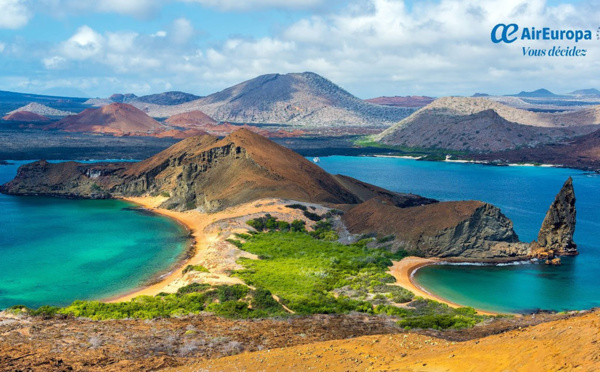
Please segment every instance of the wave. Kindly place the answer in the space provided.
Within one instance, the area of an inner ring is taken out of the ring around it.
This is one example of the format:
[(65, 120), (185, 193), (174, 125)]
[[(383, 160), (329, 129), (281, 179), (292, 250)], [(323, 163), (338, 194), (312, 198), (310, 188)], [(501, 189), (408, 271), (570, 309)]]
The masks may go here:
[(474, 262), (452, 262), (442, 261), (433, 264), (436, 265), (459, 266), (479, 266), (483, 267), (488, 266), (498, 266), (496, 267), (511, 266), (526, 265), (538, 263), (536, 259), (531, 260), (496, 263)]

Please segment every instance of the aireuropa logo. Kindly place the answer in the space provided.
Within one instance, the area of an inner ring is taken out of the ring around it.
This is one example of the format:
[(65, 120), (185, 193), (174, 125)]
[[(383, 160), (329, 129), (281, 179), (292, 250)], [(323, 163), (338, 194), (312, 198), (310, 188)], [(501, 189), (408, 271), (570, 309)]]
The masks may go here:
[[(518, 24), (514, 23), (507, 24), (499, 23), (492, 28), (491, 35), (491, 41), (496, 44), (503, 43), (510, 44), (518, 40), (537, 41), (564, 41), (577, 43), (581, 41), (592, 40), (592, 31), (580, 29), (553, 29), (548, 27), (544, 27), (540, 29), (533, 27), (526, 27), (521, 29)], [(529, 46), (523, 48), (523, 56), (569, 56), (582, 57), (587, 55), (587, 49), (581, 49), (574, 45), (563, 47), (559, 45), (555, 45), (550, 49), (540, 49)], [(600, 27), (597, 32), (597, 36), (600, 40)]]
[(519, 28), (517, 24), (511, 23), (513, 24), (497, 24), (492, 30), (491, 37), (492, 43), (501, 43), (499, 42), (511, 43), (517, 40), (517, 37), (511, 37), (517, 32)]

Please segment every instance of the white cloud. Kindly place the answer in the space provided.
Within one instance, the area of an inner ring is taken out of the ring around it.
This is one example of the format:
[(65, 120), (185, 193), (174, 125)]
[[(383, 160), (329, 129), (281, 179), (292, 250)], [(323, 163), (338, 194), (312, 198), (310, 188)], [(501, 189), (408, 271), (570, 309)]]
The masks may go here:
[(5, 48), (5, 44), (1, 42), (0, 43), (0, 53), (1, 53), (3, 52)]
[[(520, 55), (521, 41), (508, 45), (491, 43), (490, 36), (491, 28), (498, 22), (515, 22), (522, 26), (597, 29), (596, 19), (600, 19), (600, 7), (591, 2), (550, 6), (543, 0), (444, 0), (437, 2), (415, 2), (408, 8), (403, 1), (381, 0), (357, 0), (335, 14), (308, 16), (266, 37), (236, 36), (223, 41), (211, 41), (207, 47), (200, 48), (194, 43), (197, 32), (187, 18), (176, 19), (164, 30), (148, 34), (120, 31), (99, 33), (85, 26), (40, 59), (48, 69), (65, 64), (105, 76), (120, 76), (118, 83), (133, 87), (135, 81), (143, 81), (157, 91), (167, 86), (196, 93), (207, 94), (261, 74), (312, 71), (320, 74), (360, 96), (423, 94), (432, 95), (469, 94), (480, 92), (503, 94), (544, 87), (559, 93), (589, 86), (600, 87), (600, 77), (596, 77), (600, 62), (600, 41), (580, 42), (577, 47), (589, 48), (588, 58), (531, 58)], [(260, 6), (272, 6), (284, 3), (264, 0), (245, 2)], [(535, 41), (532, 46), (545, 47), (551, 44)], [(234, 6), (228, 0), (221, 6)], [(95, 91), (87, 87), (81, 88), (87, 91)]]
[(186, 2), (197, 3), (207, 7), (212, 7), (224, 11), (242, 11), (266, 9), (268, 8), (293, 10), (304, 9), (313, 9), (328, 3), (324, 0), (242, 0), (244, 1), (236, 0), (179, 0)]
[(60, 48), (64, 57), (75, 60), (84, 60), (98, 55), (101, 53), (105, 43), (104, 37), (88, 26), (81, 26), (73, 36), (66, 41), (62, 43), (61, 48)]
[(32, 15), (26, 4), (25, 0), (0, 0), (0, 29), (4, 28), (7, 29), (18, 29), (26, 25), (32, 16)]
[(52, 70), (64, 68), (67, 62), (67, 60), (66, 59), (60, 56), (51, 56), (53, 57), (44, 58), (42, 61), (46, 69)]

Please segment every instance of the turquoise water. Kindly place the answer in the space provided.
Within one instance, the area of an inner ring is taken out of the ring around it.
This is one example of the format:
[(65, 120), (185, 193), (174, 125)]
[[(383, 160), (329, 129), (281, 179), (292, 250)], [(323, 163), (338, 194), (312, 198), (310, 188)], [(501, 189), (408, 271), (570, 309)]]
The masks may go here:
[(600, 244), (596, 238), (600, 228), (600, 176), (576, 170), (541, 167), (499, 167), (480, 165), (437, 162), (422, 162), (407, 159), (333, 156), (321, 158), (320, 166), (331, 173), (342, 173), (398, 192), (410, 192), (442, 200), (481, 200), (495, 204), (513, 221), (515, 230), (522, 241), (531, 241), (535, 239), (548, 207), (566, 179), (572, 175), (577, 201), (577, 223), (575, 241), (579, 247), (579, 256), (562, 258), (563, 266), (557, 267), (535, 264), (512, 266), (487, 266), (483, 267), (439, 265), (426, 267), (417, 272), (414, 279), (428, 290), (457, 303), (491, 311), (512, 312), (528, 312), (541, 309), (558, 311), (589, 308), (600, 306)]
[[(164, 217), (136, 211), (131, 203), (114, 200), (74, 200), (39, 197), (14, 197), (0, 194), (0, 309), (17, 304), (32, 307), (44, 305), (66, 305), (77, 299), (99, 299), (122, 293), (142, 285), (159, 273), (166, 271), (174, 264), (188, 245), (187, 231), (176, 222)], [(4, 183), (14, 177), (18, 165), (25, 163), (16, 161), (14, 165), (0, 166), (0, 183)]]

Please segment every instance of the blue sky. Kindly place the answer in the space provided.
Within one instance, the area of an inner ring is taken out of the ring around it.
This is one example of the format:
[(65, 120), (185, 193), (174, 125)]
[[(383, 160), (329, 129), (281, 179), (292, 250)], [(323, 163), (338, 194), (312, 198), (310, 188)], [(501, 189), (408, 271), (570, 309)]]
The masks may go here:
[[(544, 87), (559, 93), (590, 87), (599, 88), (600, 41), (596, 40), (595, 30), (600, 26), (600, 5), (593, 1), (529, 0), (451, 0), (429, 1), (375, 0), (328, 1), (324, 0), (165, 0), (0, 0), (0, 90), (42, 93), (83, 92), (91, 96), (106, 96), (118, 92), (142, 95), (170, 90), (179, 90), (206, 95), (261, 74), (312, 71), (324, 76), (362, 98), (384, 95), (468, 95), (478, 92), (504, 94)], [(594, 31), (594, 41), (518, 42), (509, 45), (490, 43), (490, 30), (499, 22), (517, 23), (522, 27), (550, 27), (558, 29), (589, 29)], [(522, 55), (522, 47), (549, 48), (553, 46), (585, 48), (586, 57), (528, 57)]]

